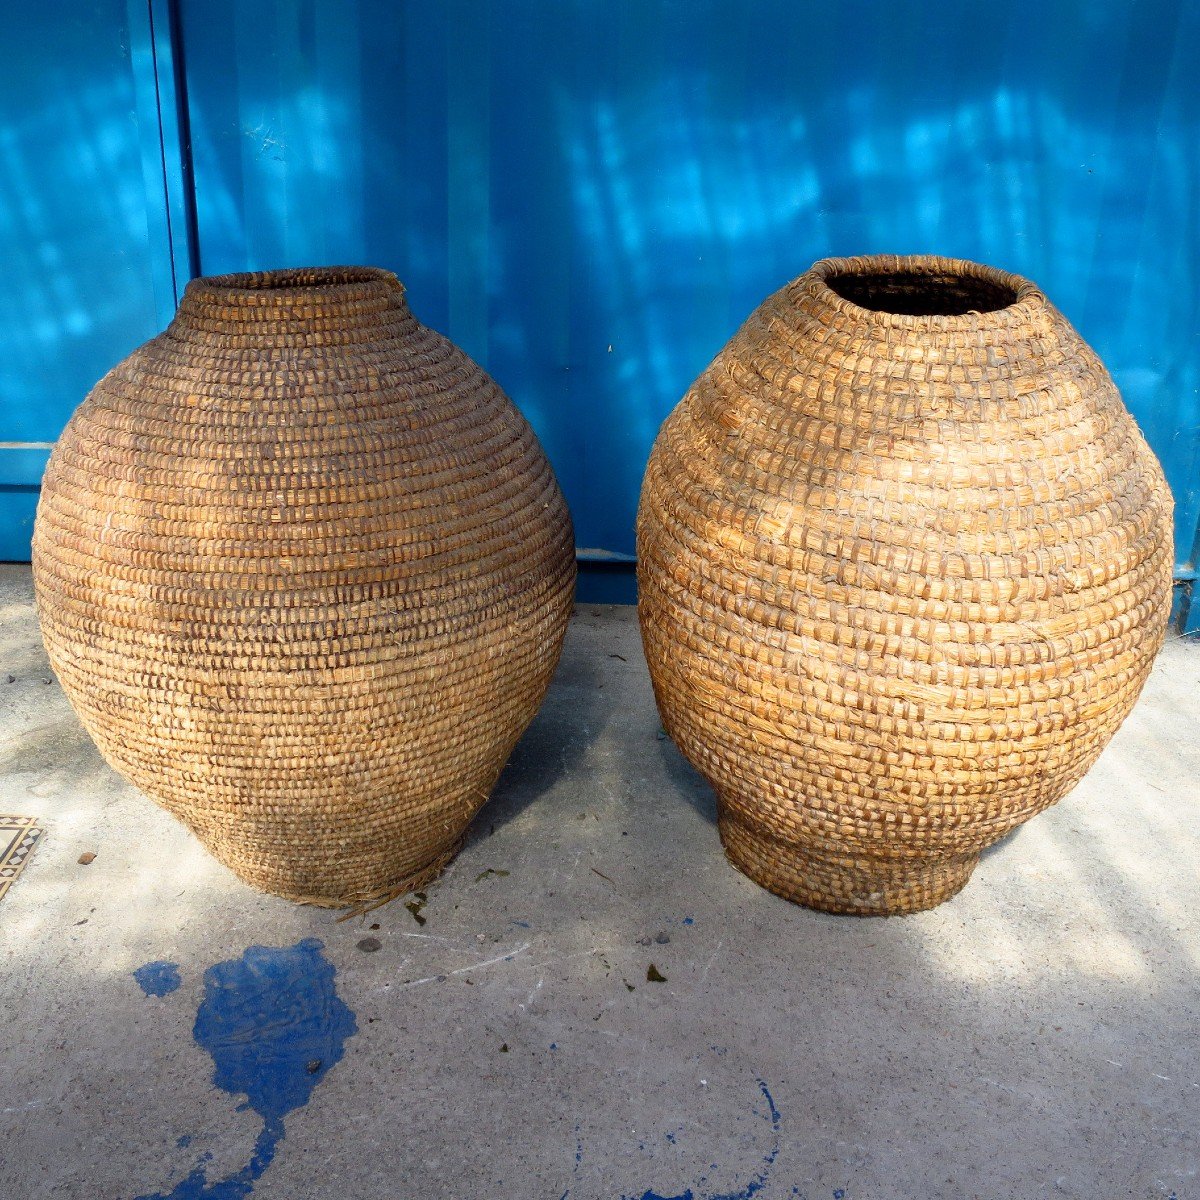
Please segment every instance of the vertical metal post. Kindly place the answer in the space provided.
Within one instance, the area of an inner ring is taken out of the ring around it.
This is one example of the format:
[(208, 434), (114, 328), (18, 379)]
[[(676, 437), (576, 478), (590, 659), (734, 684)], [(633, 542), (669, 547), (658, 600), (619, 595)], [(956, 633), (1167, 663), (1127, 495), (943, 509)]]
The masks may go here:
[(178, 0), (148, 0), (162, 157), (163, 180), (168, 218), (168, 229), (177, 303), (188, 280), (201, 273), (196, 208), (196, 199), (184, 55)]

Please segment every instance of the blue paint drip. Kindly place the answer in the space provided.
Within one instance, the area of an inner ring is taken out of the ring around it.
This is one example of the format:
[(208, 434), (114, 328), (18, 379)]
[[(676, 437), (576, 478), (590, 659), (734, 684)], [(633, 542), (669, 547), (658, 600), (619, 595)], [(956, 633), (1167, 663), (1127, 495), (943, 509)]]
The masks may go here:
[(766, 1186), (773, 1165), (778, 1155), (780, 1146), (779, 1134), (780, 1128), (780, 1115), (765, 1082), (758, 1080), (759, 1088), (767, 1103), (772, 1129), (775, 1136), (771, 1151), (764, 1157), (762, 1169), (753, 1177), (745, 1188), (735, 1193), (725, 1193), (711, 1196), (708, 1200), (749, 1200)]
[(176, 1142), (177, 1148), (184, 1149), (189, 1148), (193, 1140), (191, 1135), (186, 1135), (186, 1134), (179, 1137)]
[(358, 1031), (354, 1015), (336, 994), (334, 967), (322, 956), (322, 942), (307, 938), (291, 948), (250, 947), (241, 958), (216, 964), (205, 973), (205, 996), (198, 1010), (192, 1036), (214, 1058), (214, 1086), (248, 1098), (239, 1108), (252, 1108), (264, 1121), (249, 1163), (233, 1176), (210, 1183), (200, 1166), (170, 1192), (143, 1196), (138, 1200), (243, 1200), (272, 1162), (279, 1142), (285, 1137), (284, 1117), (307, 1102), (317, 1084), (344, 1055), (344, 1042)]
[(694, 918), (689, 916), (683, 919), (682, 924), (689, 926), (694, 924)]
[[(760, 1169), (742, 1190), (735, 1192), (709, 1195), (705, 1200), (750, 1200), (765, 1187), (780, 1149), (780, 1114), (766, 1085), (762, 1080), (757, 1080), (759, 1089), (766, 1102), (768, 1114), (774, 1137), (772, 1148), (764, 1158)], [(690, 1188), (674, 1197), (663, 1196), (651, 1189), (643, 1193), (637, 1200), (697, 1200)], [(624, 1196), (622, 1200), (634, 1200)]]
[(169, 961), (153, 961), (145, 964), (133, 972), (134, 978), (146, 996), (164, 997), (178, 989), (181, 982), (178, 965)]

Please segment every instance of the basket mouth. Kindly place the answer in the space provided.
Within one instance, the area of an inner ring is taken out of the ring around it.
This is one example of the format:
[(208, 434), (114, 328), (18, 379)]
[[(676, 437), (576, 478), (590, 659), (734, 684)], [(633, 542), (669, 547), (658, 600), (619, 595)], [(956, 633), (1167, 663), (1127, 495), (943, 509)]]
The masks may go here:
[(404, 288), (394, 273), (385, 269), (365, 266), (320, 266), (225, 274), (201, 277), (191, 280), (185, 290), (186, 297), (193, 302), (212, 302), (259, 307), (299, 302), (332, 303), (362, 300), (389, 292), (403, 294)]
[(835, 307), (864, 319), (903, 324), (977, 323), (1043, 300), (1040, 290), (1034, 284), (1020, 276), (972, 261), (926, 256), (877, 256), (821, 260), (810, 271), (817, 290)]

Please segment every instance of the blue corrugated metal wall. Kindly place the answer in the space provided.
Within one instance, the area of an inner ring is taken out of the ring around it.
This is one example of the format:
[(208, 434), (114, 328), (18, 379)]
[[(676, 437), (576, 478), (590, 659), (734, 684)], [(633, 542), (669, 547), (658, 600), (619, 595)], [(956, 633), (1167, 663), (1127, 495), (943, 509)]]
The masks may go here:
[[(185, 274), (323, 262), (376, 262), (405, 278), (414, 310), (485, 364), (534, 422), (563, 482), (585, 553), (604, 559), (631, 555), (638, 484), (656, 427), (692, 379), (764, 296), (824, 254), (927, 250), (988, 261), (1036, 278), (1105, 359), (1164, 464), (1178, 501), (1177, 550), (1181, 576), (1191, 573), (1200, 511), (1200, 263), (1200, 5), (1171, 0), (1134, 3), (877, 1), (831, 5), (770, 0), (451, 0), (443, 4), (275, 0), (96, 3), (73, 27), (13, 5), (27, 79), (0, 82), (0, 101), (18, 193), (0, 212), (0, 248), (26, 265), (10, 285), (42, 307), (3, 328), (4, 439), (51, 438), (93, 379), (163, 319), (163, 279)], [(147, 146), (156, 82), (164, 151), (158, 196)], [(179, 121), (173, 112), (176, 71), (187, 92)], [(90, 339), (71, 334), (70, 321), (88, 323)], [(54, 166), (33, 161), (47, 143)]]
[(0, 330), (0, 559), (27, 559), (38, 485), (51, 446), (71, 412), (103, 371), (170, 320), (175, 300), (149, 10), (144, 2), (102, 0), (86, 5), (4, 4), (0, 51), (0, 253), (5, 285)]

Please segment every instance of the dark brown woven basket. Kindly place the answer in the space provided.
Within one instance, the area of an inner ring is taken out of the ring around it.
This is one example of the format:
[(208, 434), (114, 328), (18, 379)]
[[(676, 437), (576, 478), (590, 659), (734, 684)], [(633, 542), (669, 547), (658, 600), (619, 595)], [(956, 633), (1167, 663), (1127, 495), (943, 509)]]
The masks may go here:
[(575, 568), (571, 521), (553, 473), (530, 427), (491, 379), (451, 343), (414, 320), (393, 274), (366, 268), (324, 268), (209, 278), (192, 282), (170, 327), (111, 371), (73, 415), (47, 467), (34, 537), (35, 585), (43, 634), (54, 669), (86, 728), (112, 766), (186, 822), (216, 856), (257, 887), (296, 899), (341, 906), (418, 885), (448, 861), (542, 698), (556, 664), (572, 603)]
[(1171, 501), (1161, 470), (1100, 361), (1032, 283), (985, 266), (931, 257), (826, 260), (763, 303), (693, 386), (661, 429), (645, 476), (638, 521), (640, 612), (645, 648), (664, 724), (681, 749), (718, 791), (720, 836), (733, 863), (772, 891), (815, 908), (863, 914), (903, 913), (934, 906), (964, 886), (983, 848), (1066, 793), (1085, 773), (1133, 706), (1163, 639), (1172, 586)]

